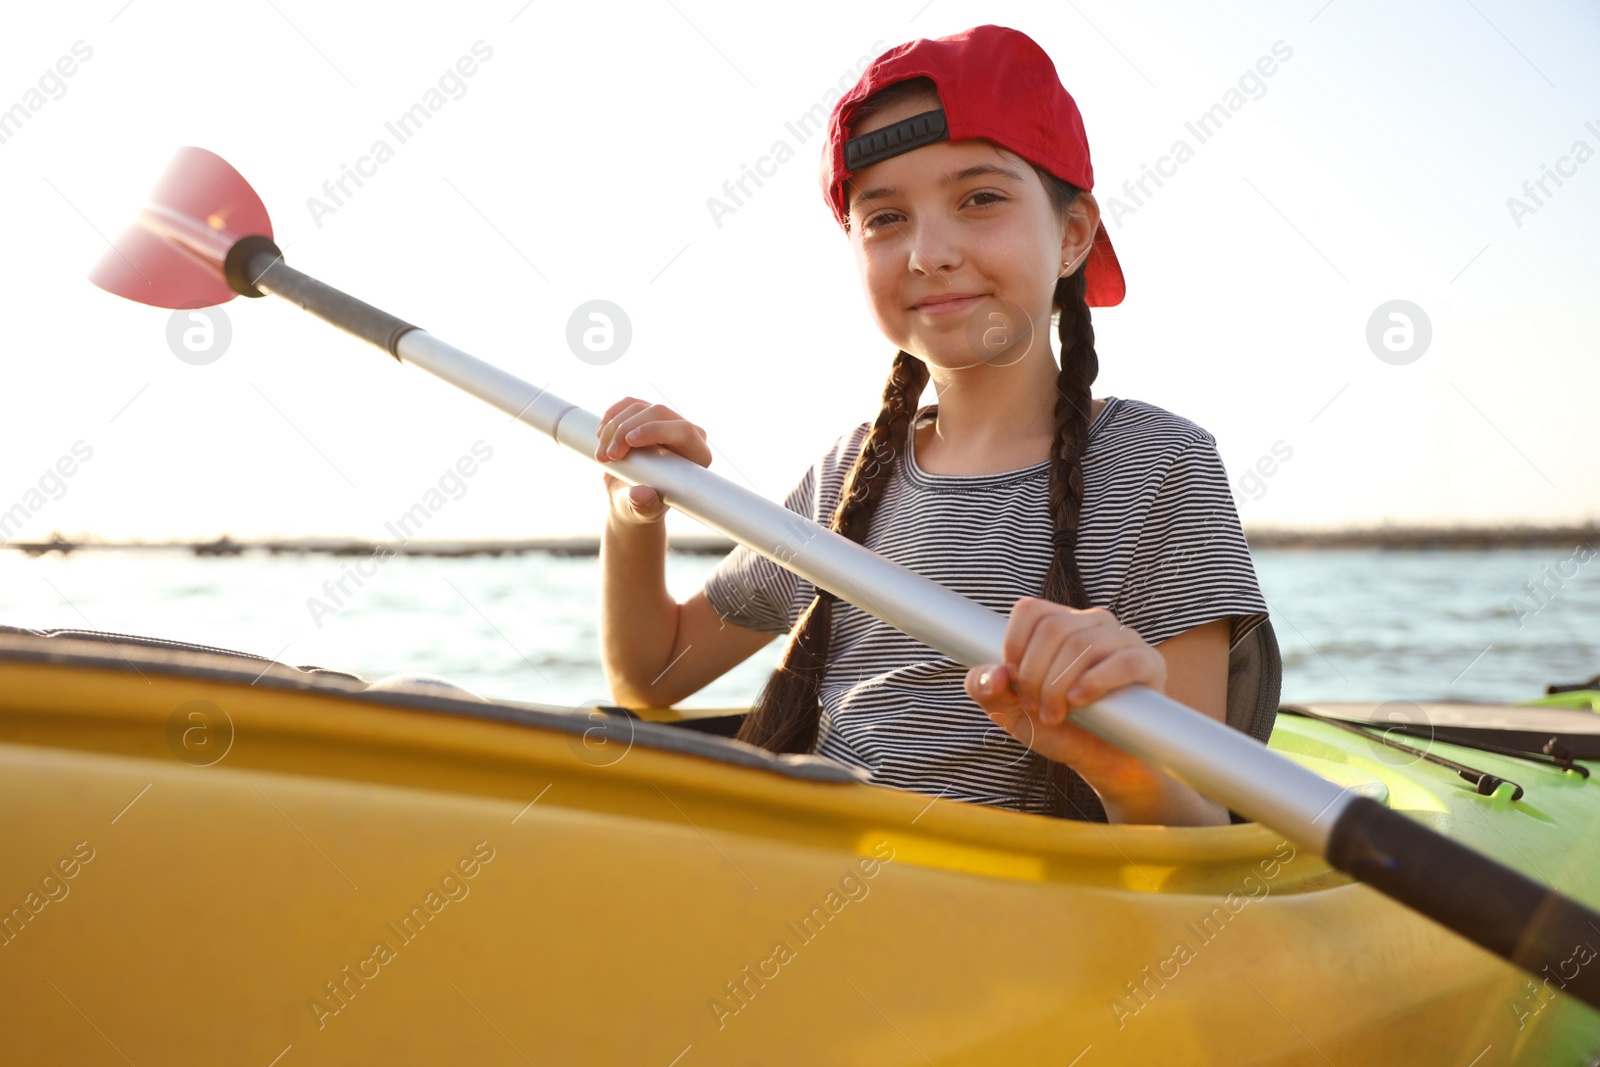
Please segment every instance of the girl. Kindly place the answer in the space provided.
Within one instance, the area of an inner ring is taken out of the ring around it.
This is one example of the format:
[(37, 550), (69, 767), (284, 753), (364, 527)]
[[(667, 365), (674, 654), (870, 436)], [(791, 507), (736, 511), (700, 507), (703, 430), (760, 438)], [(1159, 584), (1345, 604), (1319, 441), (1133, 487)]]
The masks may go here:
[[(604, 476), (612, 504), (602, 543), (602, 658), (616, 700), (628, 706), (668, 706), (693, 693), (781, 633), (791, 634), (782, 660), (737, 735), (776, 752), (813, 752), (867, 769), (874, 782), (942, 797), (1078, 819), (1195, 825), (1227, 823), (1226, 809), (1069, 722), (1072, 710), (1126, 684), (1143, 684), (1225, 722), (1229, 651), (1268, 617), (1213, 437), (1195, 424), (1149, 403), (1090, 393), (1099, 368), (1089, 307), (1121, 301), (1123, 277), (1099, 218), (1082, 119), (1047, 55), (1024, 33), (983, 25), (947, 38), (916, 41), (881, 54), (833, 109), (821, 174), (825, 197), (850, 241), (878, 327), (897, 349), (878, 416), (841, 435), (786, 496), (785, 506), (1005, 614), (1004, 661), (967, 669), (740, 545), (718, 565), (699, 594), (680, 606), (664, 590), (664, 506), (655, 490)], [(604, 412), (596, 459), (622, 458), (630, 448), (658, 444), (709, 467), (705, 432), (669, 409), (626, 397)], [(1058, 315), (1060, 366), (1046, 338)], [(930, 380), (939, 402), (917, 406)]]

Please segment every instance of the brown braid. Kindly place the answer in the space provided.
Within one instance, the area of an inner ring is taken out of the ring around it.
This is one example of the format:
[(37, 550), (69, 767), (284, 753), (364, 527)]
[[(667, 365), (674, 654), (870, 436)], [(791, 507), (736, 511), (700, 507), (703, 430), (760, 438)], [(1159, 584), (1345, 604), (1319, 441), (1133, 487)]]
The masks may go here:
[[(821, 590), (799, 619), (779, 664), (738, 731), (737, 738), (776, 752), (812, 752), (821, 712), (819, 698), (822, 675), (831, 654), (833, 606), (836, 597)], [(865, 540), (873, 517), (902, 452), (917, 405), (929, 379), (927, 364), (902, 350), (896, 354), (879, 413), (844, 482), (830, 529), (860, 544)]]
[[(1055, 553), (1044, 583), (1043, 598), (1077, 608), (1091, 607), (1075, 552), (1084, 498), (1082, 458), (1086, 449), (1092, 406), (1091, 387), (1099, 371), (1090, 311), (1085, 299), (1086, 277), (1082, 265), (1073, 275), (1058, 280), (1052, 302), (1059, 315), (1060, 364), (1055, 411), (1057, 431), (1051, 454), (1049, 497)], [(1095, 791), (1071, 768), (1030, 751), (1022, 791), (1025, 804), (1037, 804), (1040, 787), (1044, 789), (1046, 810), (1053, 816), (1107, 822), (1106, 812)], [(1056, 205), (1063, 215), (1081, 190), (1035, 166)]]

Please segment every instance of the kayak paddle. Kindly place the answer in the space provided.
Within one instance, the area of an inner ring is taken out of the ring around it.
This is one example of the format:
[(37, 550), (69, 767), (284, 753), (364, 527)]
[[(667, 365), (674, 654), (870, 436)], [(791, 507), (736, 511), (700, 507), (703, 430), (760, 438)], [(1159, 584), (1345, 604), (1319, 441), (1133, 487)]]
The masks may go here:
[[(1564, 990), (1600, 1009), (1600, 967), (1567, 976), (1562, 967), (1600, 936), (1599, 913), (1369, 798), (1356, 795), (1269, 749), (1264, 743), (1144, 686), (1129, 686), (1072, 712), (1072, 721), (1131, 755), (1164, 769), (1208, 797), (1285, 835), (1327, 862), (1538, 977), (1560, 973)], [(449, 345), (427, 332), (287, 266), (275, 242), (266, 209), (243, 177), (220, 157), (198, 147), (179, 149), (137, 221), (91, 271), (91, 281), (115, 295), (163, 308), (199, 308), (243, 296), (275, 295), (500, 409), (591, 461), (598, 446), (599, 417)], [(658, 445), (601, 465), (626, 482), (654, 486), (664, 502), (966, 666), (1002, 661), (1007, 618)]]

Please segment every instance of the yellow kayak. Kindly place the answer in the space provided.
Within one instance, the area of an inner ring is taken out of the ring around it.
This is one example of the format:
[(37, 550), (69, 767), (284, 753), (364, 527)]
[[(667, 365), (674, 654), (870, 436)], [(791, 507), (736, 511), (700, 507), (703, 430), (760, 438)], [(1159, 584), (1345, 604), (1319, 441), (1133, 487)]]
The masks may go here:
[[(22, 1064), (645, 1064), (886, 1064), (1589, 1065), (1600, 1050), (1600, 1015), (1560, 993), (1561, 975), (1535, 979), (1325, 865), (1257, 823), (1203, 829), (1093, 824), (1044, 818), (874, 786), (830, 760), (769, 754), (718, 735), (718, 713), (559, 707), (478, 699), (441, 685), (385, 684), (178, 645), (0, 634), (0, 1061)], [(1440, 741), (1414, 743), (1507, 781), (1486, 795), (1459, 774), (1313, 717), (1280, 714), (1270, 746), (1590, 905), (1600, 904), (1600, 864), (1587, 846), (1600, 806), (1583, 757), (1565, 769)], [(1574, 709), (1452, 704), (1428, 710), (1477, 724), (1504, 719), (1578, 737), (1595, 715)], [(1310, 705), (1320, 715), (1362, 720), (1369, 706)]]

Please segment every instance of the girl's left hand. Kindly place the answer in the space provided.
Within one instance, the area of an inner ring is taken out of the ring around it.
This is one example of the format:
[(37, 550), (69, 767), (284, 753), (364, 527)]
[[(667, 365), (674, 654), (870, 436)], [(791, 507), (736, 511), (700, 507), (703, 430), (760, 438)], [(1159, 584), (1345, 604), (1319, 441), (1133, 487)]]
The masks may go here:
[(1144, 766), (1126, 753), (1069, 722), (1071, 711), (1125, 685), (1142, 684), (1163, 693), (1166, 682), (1166, 661), (1160, 653), (1104, 608), (1077, 609), (1037, 597), (1023, 597), (1013, 606), (1003, 640), (1005, 663), (974, 665), (965, 678), (965, 691), (1010, 735), (1047, 758), (1070, 766), (1091, 783)]

